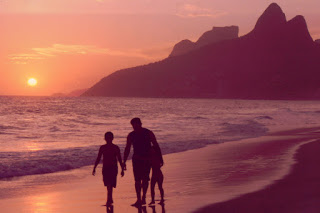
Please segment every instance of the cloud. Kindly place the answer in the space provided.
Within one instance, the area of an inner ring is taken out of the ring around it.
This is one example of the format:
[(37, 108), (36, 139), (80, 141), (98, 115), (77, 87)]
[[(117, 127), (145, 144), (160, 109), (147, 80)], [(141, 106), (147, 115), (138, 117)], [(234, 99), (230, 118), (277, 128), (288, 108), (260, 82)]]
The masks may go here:
[(15, 64), (26, 64), (30, 61), (41, 60), (45, 59), (45, 57), (35, 53), (24, 53), (22, 54), (15, 54), (9, 55), (9, 57), (10, 61), (14, 63)]
[[(108, 0), (95, 0), (96, 2), (103, 3), (105, 2), (108, 1)], [(110, 1), (110, 0), (109, 0)]]
[(9, 57), (10, 61), (16, 64), (25, 64), (31, 62), (31, 61), (42, 60), (52, 57), (56, 57), (56, 56), (65, 54), (74, 55), (96, 54), (104, 54), (108, 53), (108, 49), (99, 48), (94, 46), (86, 45), (70, 45), (58, 44), (54, 44), (50, 47), (36, 48), (32, 48), (29, 53), (22, 53), (9, 55)]
[(161, 59), (161, 57), (165, 57), (167, 53), (164, 52), (164, 48), (159, 48), (159, 47), (148, 49), (149, 50), (141, 49), (117, 50), (113, 50), (106, 48), (101, 48), (96, 46), (90, 45), (74, 45), (58, 44), (54, 44), (50, 47), (34, 48), (31, 49), (30, 53), (25, 53), (15, 54), (9, 55), (9, 58), (12, 63), (19, 64), (26, 64), (33, 61), (39, 60), (43, 60), (48, 58), (55, 57), (62, 55), (104, 55), (115, 56), (130, 57), (143, 58), (149, 60), (157, 59)]
[(227, 15), (227, 12), (221, 11), (215, 11), (211, 9), (207, 8), (203, 8), (196, 5), (190, 4), (185, 4), (177, 8), (177, 10), (176, 15), (180, 17), (186, 18), (203, 17), (210, 17), (215, 18)]
[(58, 44), (54, 44), (50, 47), (40, 48), (33, 48), (32, 50), (38, 54), (41, 55), (49, 57), (56, 56), (60, 54), (83, 55), (88, 54), (106, 54), (110, 52), (110, 50), (105, 48), (100, 48), (95, 46), (89, 45), (72, 45)]

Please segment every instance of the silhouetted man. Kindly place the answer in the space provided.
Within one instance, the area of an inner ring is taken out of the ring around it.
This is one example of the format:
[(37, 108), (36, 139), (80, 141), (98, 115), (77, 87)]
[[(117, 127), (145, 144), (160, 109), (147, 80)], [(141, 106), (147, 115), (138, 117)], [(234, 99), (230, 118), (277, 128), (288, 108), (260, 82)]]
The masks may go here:
[[(150, 156), (151, 150), (151, 146), (153, 145), (155, 150), (155, 154), (160, 157), (160, 166), (164, 165), (163, 164), (163, 160), (160, 148), (158, 144), (155, 136), (152, 131), (142, 127), (141, 119), (137, 118), (134, 118), (130, 121), (134, 131), (128, 134), (126, 147), (124, 153), (124, 166), (126, 169), (126, 161), (130, 153), (131, 145), (133, 145), (133, 152), (132, 161), (135, 183), (135, 188), (137, 197), (137, 201), (132, 205), (137, 206), (146, 204), (146, 193), (148, 188), (149, 180), (150, 180), (149, 176), (151, 168)], [(144, 192), (141, 199), (141, 189)]]

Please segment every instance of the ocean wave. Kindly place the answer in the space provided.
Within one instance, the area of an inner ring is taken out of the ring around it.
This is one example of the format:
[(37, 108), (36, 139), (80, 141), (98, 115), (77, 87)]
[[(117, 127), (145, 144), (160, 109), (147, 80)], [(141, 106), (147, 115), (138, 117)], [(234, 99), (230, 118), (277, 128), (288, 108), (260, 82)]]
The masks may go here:
[(221, 134), (224, 135), (228, 135), (237, 136), (241, 138), (254, 137), (256, 137), (264, 135), (268, 132), (269, 129), (264, 125), (260, 123), (253, 120), (248, 120), (243, 123), (230, 123), (226, 122), (221, 124), (222, 128), (223, 126)]
[(207, 118), (200, 116), (196, 116), (194, 117), (186, 117), (183, 119), (187, 119), (198, 120), (203, 120), (207, 119)]
[(41, 137), (37, 136), (16, 136), (17, 139), (38, 139)]
[(34, 113), (39, 114), (37, 113), (42, 113), (42, 110), (40, 109), (27, 109), (26, 112), (29, 113)]
[(269, 120), (273, 120), (273, 118), (269, 116), (258, 116), (254, 118), (261, 120), (265, 119)]
[(55, 172), (79, 168), (83, 166), (92, 164), (94, 161), (94, 150), (97, 150), (97, 148), (90, 147), (88, 148), (77, 148), (57, 150), (47, 150), (24, 152), (0, 152), (0, 159), (6, 159), (0, 163), (0, 179), (20, 176), (40, 174), (50, 173)]
[[(97, 155), (99, 146), (93, 146), (81, 147), (62, 149), (19, 152), (0, 152), (0, 180), (7, 180), (9, 178), (40, 174), (51, 173), (79, 168), (84, 166), (93, 165)], [(264, 125), (253, 120), (246, 120), (241, 123), (231, 123), (227, 122), (220, 124), (221, 129), (222, 131), (216, 135), (208, 138), (219, 138), (219, 140), (205, 139), (181, 140), (164, 142), (160, 143), (161, 149), (163, 154), (175, 153), (204, 147), (210, 144), (214, 144), (246, 138), (250, 138), (260, 136), (266, 134), (268, 130)], [(125, 144), (118, 144), (123, 154)], [(23, 137), (30, 139), (31, 137)]]
[(313, 111), (300, 111), (300, 113), (313, 114), (315, 113), (316, 114), (320, 113), (320, 110), (317, 110)]
[(23, 130), (23, 128), (13, 126), (1, 125), (0, 126), (0, 130)]
[[(43, 174), (74, 169), (94, 164), (100, 146), (91, 146), (89, 147), (83, 147), (66, 149), (56, 150), (47, 150), (24, 152), (0, 152), (0, 157), (1, 161), (0, 166), (0, 179), (5, 180), (15, 177), (19, 177), (29, 175)], [(217, 141), (207, 140), (196, 140), (194, 141), (182, 141), (167, 143), (161, 143), (162, 154), (166, 154), (180, 152), (204, 147), (209, 144), (219, 143)], [(120, 145), (120, 149), (124, 151), (124, 145)]]
[(48, 131), (52, 132), (56, 132), (61, 131), (60, 128), (56, 127), (58, 126), (54, 126), (48, 129), (50, 130)]
[[(46, 150), (22, 152), (0, 152), (0, 179), (4, 180), (8, 178), (31, 175), (50, 173), (74, 169), (94, 164), (98, 152), (99, 146), (88, 146), (86, 147), (80, 147), (55, 150)], [(219, 140), (205, 139), (183, 140), (159, 143), (163, 154), (176, 153), (185, 151), (204, 147), (210, 144), (214, 144), (248, 138), (256, 137), (264, 135), (268, 132), (268, 128), (262, 124), (253, 120), (246, 120), (241, 123), (233, 123), (225, 122), (220, 124), (221, 128), (221, 132), (211, 138), (219, 138)], [(118, 144), (123, 154), (125, 144)]]

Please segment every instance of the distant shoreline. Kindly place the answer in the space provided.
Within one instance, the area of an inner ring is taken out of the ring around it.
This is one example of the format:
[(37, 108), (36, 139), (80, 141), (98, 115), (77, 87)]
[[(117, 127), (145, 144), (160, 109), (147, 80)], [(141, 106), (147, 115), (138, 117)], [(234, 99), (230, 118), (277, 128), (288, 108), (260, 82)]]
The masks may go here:
[(208, 100), (229, 100), (250, 101), (313, 101), (320, 102), (320, 99), (289, 99), (291, 98), (285, 99), (261, 99), (257, 98), (253, 99), (233, 98), (225, 98), (205, 97), (168, 97), (144, 96), (85, 96), (81, 95), (77, 96), (65, 96), (45, 95), (34, 96), (18, 95), (0, 95), (0, 98), (15, 98), (15, 97), (19, 98), (23, 97), (24, 98), (69, 98), (73, 99), (80, 98), (78, 99), (85, 98), (117, 98), (138, 99), (180, 99), (201, 100), (199, 99)]

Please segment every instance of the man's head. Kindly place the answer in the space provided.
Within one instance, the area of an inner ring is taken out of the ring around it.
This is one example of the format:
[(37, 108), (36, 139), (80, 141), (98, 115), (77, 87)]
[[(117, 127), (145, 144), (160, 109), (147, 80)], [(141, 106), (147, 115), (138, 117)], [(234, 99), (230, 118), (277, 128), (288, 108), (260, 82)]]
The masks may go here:
[(140, 119), (141, 118), (139, 118), (135, 117), (137, 118), (133, 118), (130, 123), (131, 123), (132, 126), (134, 130), (138, 130), (142, 128), (142, 123)]
[(105, 138), (106, 142), (110, 143), (111, 142), (113, 141), (114, 136), (112, 132), (106, 132), (105, 134)]

